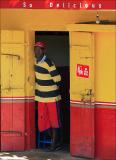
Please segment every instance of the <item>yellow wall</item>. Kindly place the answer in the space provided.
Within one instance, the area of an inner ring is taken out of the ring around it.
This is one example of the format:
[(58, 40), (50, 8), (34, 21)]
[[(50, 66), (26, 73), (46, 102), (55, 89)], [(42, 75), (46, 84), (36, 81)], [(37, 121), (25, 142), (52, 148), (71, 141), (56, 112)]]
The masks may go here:
[(96, 97), (96, 101), (107, 102), (116, 102), (116, 45), (116, 32), (104, 33), (100, 32), (102, 33), (96, 33), (95, 38), (95, 67), (96, 65), (95, 72), (95, 83)]
[(26, 57), (25, 50), (25, 46), (24, 39), (25, 41), (24, 31), (6, 31), (2, 30), (1, 33), (1, 44), (0, 42), (1, 48), (0, 47), (1, 51), (1, 95), (2, 97), (7, 96), (24, 96), (25, 94), (25, 67)]
[[(34, 31), (41, 31), (39, 30), (48, 31), (63, 31), (68, 30), (67, 28), (67, 24), (71, 24), (80, 22), (85, 21), (91, 21), (95, 20), (96, 16), (96, 11), (85, 11), (63, 10), (34, 10), (28, 9), (30, 10), (18, 9), (1, 9), (1, 15), (0, 13), (1, 23), (1, 29), (6, 30), (4, 29), (11, 30), (24, 30), (25, 32), (26, 55), (26, 78), (27, 84), (26, 82), (27, 87), (26, 94), (28, 96), (30, 96), (34, 94), (34, 90), (33, 86), (34, 82), (33, 61), (34, 60), (33, 51), (33, 46), (35, 38), (34, 35)], [(96, 46), (95, 55), (96, 56), (95, 61), (96, 64), (95, 73), (96, 82), (95, 80), (96, 100), (99, 101), (110, 101), (114, 102), (116, 100), (115, 87), (115, 71), (116, 73), (115, 66), (115, 61), (114, 61), (116, 57), (115, 54), (115, 42), (114, 33), (101, 33), (101, 31), (95, 35), (95, 42)], [(100, 19), (103, 20), (116, 20), (116, 12), (114, 11), (99, 11)], [(108, 28), (107, 25), (102, 27), (107, 28)], [(79, 28), (78, 31), (82, 31)], [(92, 27), (89, 28), (92, 30)]]
[[(93, 96), (94, 90), (94, 36), (92, 33), (88, 32), (70, 32), (70, 45), (71, 43), (70, 52), (70, 99), (73, 100), (87, 102), (93, 102), (94, 100)], [(89, 66), (89, 74), (88, 78), (84, 78), (84, 77), (77, 76), (77, 64), (85, 65)], [(91, 89), (91, 93), (90, 95), (90, 91)]]
[[(96, 18), (96, 12), (98, 11), (92, 11), (66, 10), (41, 10), (37, 9), (33, 10), (29, 9), (26, 10), (22, 9), (1, 9), (1, 28), (4, 29), (14, 29), (33, 30), (66, 30), (66, 25), (72, 23), (77, 23), (83, 21), (88, 21), (95, 20)], [(116, 18), (116, 12), (114, 11), (99, 11), (100, 19), (115, 20)]]
[[(93, 46), (94, 52), (94, 69), (90, 68), (90, 69), (94, 70), (94, 81), (91, 83), (94, 83), (94, 93), (95, 101), (100, 102), (116, 102), (116, 45), (116, 25), (95, 25), (79, 24), (81, 25), (71, 24), (73, 25), (68, 25), (68, 29), (70, 30), (70, 40), (70, 44), (75, 46), (75, 48), (87, 46), (88, 46), (89, 41), (87, 37), (88, 36), (83, 37), (82, 34), (84, 34), (88, 32), (90, 34), (91, 32), (94, 38), (92, 41), (94, 46), (94, 48)], [(72, 75), (71, 80), (72, 80), (71, 84), (71, 88), (73, 92), (71, 96), (72, 99), (73, 100), (80, 100), (80, 99), (77, 92), (78, 92), (81, 87), (81, 91), (82, 90), (81, 86), (76, 84), (80, 81), (79, 80), (75, 75), (73, 76), (73, 72), (75, 72), (75, 62), (79, 61), (79, 56), (78, 57), (74, 59), (74, 54), (79, 55), (79, 50), (80, 49), (75, 49), (75, 51), (71, 48), (70, 54), (71, 54), (71, 62), (70, 66), (72, 67), (73, 65), (73, 69), (71, 71)], [(90, 87), (86, 85), (87, 80), (85, 80), (81, 79), (81, 84), (83, 80), (83, 88), (88, 89), (90, 89)], [(82, 62), (78, 64), (87, 64), (87, 60), (86, 63), (84, 61)], [(76, 92), (76, 96), (73, 96), (72, 95), (74, 95), (74, 91)], [(86, 54), (85, 50), (82, 55)], [(79, 33), (81, 33), (81, 37), (79, 37)], [(79, 41), (81, 40), (82, 37), (82, 40), (80, 44)], [(90, 76), (89, 81), (92, 80)], [(91, 53), (89, 50), (89, 54), (91, 55)], [(79, 87), (77, 89), (76, 85), (77, 86)], [(84, 91), (83, 94), (85, 94)], [(76, 82), (75, 80), (76, 77)]]

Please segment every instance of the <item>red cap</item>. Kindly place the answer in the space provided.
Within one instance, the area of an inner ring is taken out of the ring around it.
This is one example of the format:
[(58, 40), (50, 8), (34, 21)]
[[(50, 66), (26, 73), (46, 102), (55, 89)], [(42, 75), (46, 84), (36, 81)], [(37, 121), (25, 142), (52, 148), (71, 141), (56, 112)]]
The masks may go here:
[(43, 42), (36, 42), (34, 46), (37, 46), (43, 48), (45, 47), (45, 43)]

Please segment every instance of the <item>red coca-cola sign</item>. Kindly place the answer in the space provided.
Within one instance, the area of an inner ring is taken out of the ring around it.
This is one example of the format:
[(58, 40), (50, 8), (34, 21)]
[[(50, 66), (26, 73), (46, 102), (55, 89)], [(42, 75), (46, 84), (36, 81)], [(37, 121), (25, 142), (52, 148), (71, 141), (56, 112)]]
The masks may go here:
[(76, 73), (77, 77), (89, 78), (89, 66), (87, 65), (77, 64), (77, 66)]

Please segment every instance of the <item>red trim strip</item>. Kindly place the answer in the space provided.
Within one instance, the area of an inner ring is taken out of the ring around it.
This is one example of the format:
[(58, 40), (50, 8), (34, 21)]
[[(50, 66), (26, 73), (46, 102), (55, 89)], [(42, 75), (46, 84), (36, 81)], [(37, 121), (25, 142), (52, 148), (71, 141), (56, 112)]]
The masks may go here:
[(0, 99), (33, 99), (35, 97), (33, 96), (22, 96), (18, 97), (19, 96), (15, 97), (0, 97)]
[(0, 100), (2, 104), (5, 103), (25, 103), (26, 102), (27, 103), (34, 102), (34, 96), (29, 96), (25, 97), (1, 97)]
[[(95, 101), (97, 102), (92, 102), (92, 106), (93, 104), (96, 105), (102, 105), (111, 106), (115, 106), (116, 104), (116, 102), (101, 102)], [(83, 102), (82, 101), (78, 101), (72, 100), (69, 102), (79, 104), (83, 104)], [(88, 104), (90, 103), (85, 103)]]
[[(0, 97), (1, 101), (3, 98), (3, 100), (7, 99), (5, 100), (14, 99), (20, 99), (18, 100), (23, 99), (34, 99), (34, 96), (27, 96), (23, 97), (19, 96), (21, 97)], [(111, 105), (109, 106), (116, 105), (116, 102), (103, 102), (98, 101), (90, 103), (93, 105), (109, 105), (107, 106)], [(70, 100), (70, 103), (83, 104), (83, 102), (82, 101)], [(91, 104), (87, 103), (85, 103), (89, 105)]]
[(0, 4), (0, 8), (16, 8), (33, 9), (65, 9), (82, 10), (99, 10), (97, 9), (102, 10), (100, 9), (104, 10), (108, 9), (109, 10), (115, 10), (116, 8), (116, 4), (115, 0), (1, 0)]
[(102, 105), (111, 106), (115, 106), (116, 104), (116, 103), (106, 102), (108, 103), (102, 102), (95, 102), (95, 105)]

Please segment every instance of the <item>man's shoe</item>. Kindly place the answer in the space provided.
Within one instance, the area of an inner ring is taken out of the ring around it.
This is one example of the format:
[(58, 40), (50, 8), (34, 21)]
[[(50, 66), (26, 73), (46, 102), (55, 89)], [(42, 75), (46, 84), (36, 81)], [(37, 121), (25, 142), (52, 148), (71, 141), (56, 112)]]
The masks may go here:
[(62, 146), (57, 146), (55, 149), (55, 151), (59, 151), (63, 149)]
[(55, 148), (55, 151), (58, 151), (63, 149), (62, 145), (61, 144), (57, 144)]
[(46, 149), (44, 150), (47, 152), (54, 152), (56, 148), (52, 146), (50, 147), (49, 147)]

